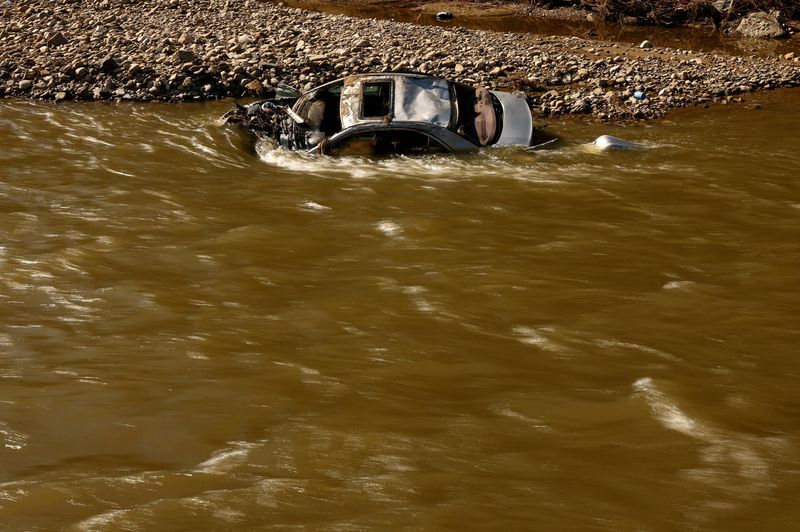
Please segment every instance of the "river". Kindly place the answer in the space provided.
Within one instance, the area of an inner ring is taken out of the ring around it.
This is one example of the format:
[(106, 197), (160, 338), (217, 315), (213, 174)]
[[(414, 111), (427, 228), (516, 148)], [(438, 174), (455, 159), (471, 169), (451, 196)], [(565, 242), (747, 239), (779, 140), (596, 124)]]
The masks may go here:
[[(0, 101), (0, 531), (282, 530), (294, 527), (313, 530), (787, 530), (797, 526), (800, 474), (798, 378), (800, 374), (800, 136), (796, 92), (765, 95), (760, 110), (739, 106), (684, 112), (648, 125), (614, 126), (568, 120), (547, 124), (563, 141), (548, 151), (489, 150), (474, 156), (376, 160), (319, 158), (253, 149), (246, 137), (217, 123), (229, 103), (172, 105), (64, 104)], [(643, 150), (610, 153), (593, 151), (586, 143), (604, 132), (644, 144)]]

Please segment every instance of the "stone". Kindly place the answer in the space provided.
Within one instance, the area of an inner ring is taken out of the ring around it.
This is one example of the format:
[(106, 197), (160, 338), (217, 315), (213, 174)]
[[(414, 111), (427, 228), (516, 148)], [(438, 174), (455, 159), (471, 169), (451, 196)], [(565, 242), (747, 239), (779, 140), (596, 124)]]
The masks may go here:
[(0, 9), (10, 9), (14, 7), (14, 3), (9, 0), (3, 1), (5, 2), (0, 3)]
[(106, 56), (101, 62), (100, 66), (100, 70), (106, 73), (111, 74), (119, 68), (119, 65), (115, 59), (110, 56)]
[(176, 51), (174, 56), (176, 63), (193, 63), (196, 57), (194, 53), (188, 49), (183, 48)]
[(47, 45), (50, 47), (54, 48), (68, 43), (67, 38), (60, 32), (58, 32), (49, 39), (48, 38)]
[(261, 97), (264, 96), (265, 92), (262, 82), (256, 79), (244, 85), (244, 88), (257, 96)]
[(23, 80), (19, 82), (18, 87), (21, 90), (26, 91), (30, 90), (33, 86), (33, 81), (29, 80)]
[(653, 48), (653, 44), (648, 40), (644, 40), (640, 45), (640, 48), (643, 49), (651, 49)]
[(54, 98), (56, 102), (61, 101), (68, 99), (68, 93), (64, 91), (60, 91), (56, 93)]
[(741, 20), (735, 31), (742, 36), (752, 38), (779, 38), (787, 35), (787, 31), (775, 15), (763, 12), (756, 12), (748, 15)]

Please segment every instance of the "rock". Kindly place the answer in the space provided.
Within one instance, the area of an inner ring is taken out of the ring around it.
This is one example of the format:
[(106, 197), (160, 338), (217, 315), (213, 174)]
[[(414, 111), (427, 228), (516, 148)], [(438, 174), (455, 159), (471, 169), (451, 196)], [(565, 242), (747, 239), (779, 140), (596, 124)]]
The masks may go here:
[(54, 98), (56, 102), (63, 101), (68, 99), (68, 93), (64, 91), (61, 91), (56, 93)]
[(19, 82), (18, 86), (19, 90), (26, 91), (30, 90), (33, 86), (33, 81), (29, 80), (23, 80)]
[(237, 40), (238, 44), (242, 44), (244, 45), (248, 44), (252, 44), (257, 40), (251, 35), (247, 34), (243, 34), (238, 36)]
[(88, 69), (85, 67), (79, 67), (75, 69), (75, 76), (80, 78), (86, 76), (88, 73)]
[(47, 41), (47, 46), (54, 48), (68, 43), (68, 41), (64, 35), (60, 32), (58, 32)]
[(439, 11), (441, 12), (437, 12), (436, 16), (437, 20), (452, 20), (454, 17), (453, 13), (449, 11)]
[(195, 53), (188, 49), (180, 49), (176, 51), (174, 56), (176, 63), (192, 63), (196, 58)]
[(640, 48), (643, 49), (649, 49), (653, 48), (653, 44), (648, 40), (644, 40), (640, 45)]
[(115, 59), (110, 56), (106, 56), (101, 62), (100, 67), (101, 71), (111, 74), (119, 68), (119, 65)]
[(756, 12), (748, 15), (741, 20), (735, 31), (742, 36), (752, 38), (778, 38), (786, 36), (787, 32), (776, 15), (763, 12)]
[(14, 7), (14, 3), (9, 0), (3, 1), (5, 2), (0, 3), (0, 9), (10, 9)]
[(262, 97), (265, 95), (265, 90), (263, 85), (261, 81), (257, 80), (253, 80), (245, 85), (244, 88), (257, 96)]

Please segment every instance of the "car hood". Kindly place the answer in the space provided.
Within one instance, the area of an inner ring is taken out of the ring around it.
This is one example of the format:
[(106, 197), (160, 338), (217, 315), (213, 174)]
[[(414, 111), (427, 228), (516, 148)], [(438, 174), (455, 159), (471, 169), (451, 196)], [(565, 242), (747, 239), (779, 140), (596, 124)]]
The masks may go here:
[(533, 125), (531, 112), (524, 95), (498, 91), (491, 91), (494, 96), (499, 100), (503, 109), (503, 116), (502, 131), (498, 141), (493, 145), (500, 146), (518, 145), (529, 146), (531, 142), (533, 130)]

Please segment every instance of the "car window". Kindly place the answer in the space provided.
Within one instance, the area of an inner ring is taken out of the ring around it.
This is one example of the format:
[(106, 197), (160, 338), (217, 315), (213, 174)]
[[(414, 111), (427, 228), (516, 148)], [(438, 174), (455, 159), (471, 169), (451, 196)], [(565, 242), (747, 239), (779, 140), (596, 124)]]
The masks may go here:
[(417, 155), (449, 152), (450, 150), (437, 140), (422, 132), (411, 130), (391, 130), (389, 134), (392, 154), (401, 155)]
[(391, 93), (392, 85), (391, 81), (380, 81), (376, 82), (368, 82), (363, 84), (362, 97), (361, 118), (374, 118), (383, 117), (390, 114), (391, 110)]
[(330, 143), (325, 148), (325, 154), (341, 156), (371, 156), (387, 151), (388, 138), (386, 132), (367, 132), (348, 136)]
[(390, 129), (385, 130), (366, 132), (348, 136), (328, 144), (324, 147), (324, 153), (332, 155), (356, 156), (395, 155), (419, 155), (451, 152), (444, 144), (424, 133), (412, 130), (400, 130)]

